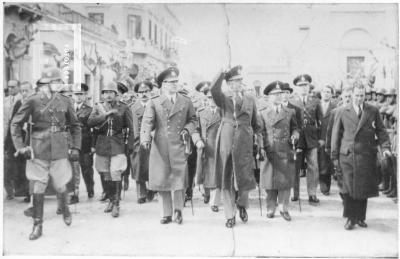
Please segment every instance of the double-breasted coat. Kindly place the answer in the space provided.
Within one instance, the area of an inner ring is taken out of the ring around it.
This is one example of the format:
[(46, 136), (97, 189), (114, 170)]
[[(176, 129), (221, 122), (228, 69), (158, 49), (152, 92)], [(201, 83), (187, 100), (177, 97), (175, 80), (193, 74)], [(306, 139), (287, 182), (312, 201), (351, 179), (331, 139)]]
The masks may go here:
[(193, 134), (192, 138), (194, 143), (201, 139), (205, 145), (201, 154), (201, 160), (197, 162), (201, 162), (201, 166), (196, 167), (200, 169), (196, 173), (196, 184), (203, 184), (204, 188), (216, 188), (217, 179), (221, 177), (220, 172), (214, 171), (215, 162), (216, 140), (219, 127), (221, 120), (220, 109), (215, 107), (215, 113), (209, 106), (199, 111), (198, 120), (198, 127), (196, 130), (196, 134)]
[(262, 146), (265, 150), (267, 154), (267, 159), (260, 163), (260, 188), (271, 190), (284, 190), (293, 187), (295, 175), (295, 163), (294, 159), (295, 151), (293, 148), (291, 141), (291, 137), (299, 138), (299, 129), (297, 125), (295, 110), (284, 107), (281, 108), (278, 114), (272, 106), (261, 111), (260, 112), (261, 124)]
[[(125, 140), (128, 139), (128, 147), (133, 147), (133, 130), (132, 113), (128, 106), (124, 103), (119, 101), (114, 101), (108, 109), (117, 109), (117, 113), (110, 115), (109, 120), (105, 114), (106, 109), (104, 103), (100, 102), (95, 105), (92, 112), (89, 117), (87, 126), (96, 128), (96, 154), (102, 156), (111, 157), (120, 154), (125, 154)], [(125, 136), (125, 129), (128, 129), (128, 137)], [(112, 135), (107, 133), (112, 131)]]
[(143, 148), (140, 144), (140, 134), (141, 126), (145, 109), (145, 107), (140, 101), (136, 101), (131, 107), (133, 117), (134, 139), (133, 153), (131, 154), (132, 178), (133, 179), (138, 182), (144, 182), (148, 181), (149, 177), (149, 159), (150, 151)]
[(227, 189), (229, 190), (233, 188), (239, 192), (239, 196), (242, 192), (254, 189), (256, 185), (253, 171), (255, 166), (253, 154), (253, 137), (260, 127), (257, 120), (257, 111), (256, 102), (254, 98), (248, 95), (242, 95), (240, 108), (235, 108), (233, 97), (223, 93), (221, 88), (224, 77), (223, 72), (215, 81), (211, 88), (211, 93), (216, 104), (221, 110), (221, 123), (217, 134), (217, 138), (215, 158), (215, 171), (220, 173), (221, 177), (217, 179), (216, 188)]
[(327, 146), (326, 142), (328, 133), (331, 134), (331, 132), (329, 128), (328, 127), (330, 122), (332, 111), (336, 108), (336, 104), (331, 101), (328, 106), (326, 111), (322, 114), (320, 126), (320, 139), (324, 140), (325, 142), (325, 146), (320, 147), (318, 151), (318, 159), (319, 171), (321, 175), (328, 175), (333, 174), (333, 166), (330, 159), (330, 153), (326, 152), (330, 149)]
[(338, 159), (343, 175), (343, 182), (342, 193), (347, 193), (354, 199), (365, 199), (371, 197), (378, 196), (378, 176), (376, 160), (377, 158), (378, 146), (381, 146), (382, 150), (389, 150), (390, 146), (389, 138), (377, 108), (364, 102), (364, 106), (360, 120), (354, 109), (352, 103), (337, 109), (334, 123), (332, 131), (331, 146), (331, 156), (332, 160)]
[[(149, 162), (149, 189), (157, 191), (171, 191), (182, 190), (187, 187), (188, 174), (187, 155), (185, 152), (185, 145), (180, 134), (185, 128), (191, 136), (196, 128), (196, 114), (191, 100), (187, 97), (178, 93), (174, 104), (164, 95), (157, 96), (151, 99), (147, 105), (144, 113), (141, 127), (140, 140), (141, 143), (152, 141), (151, 146)], [(154, 129), (154, 136), (152, 140), (151, 133)]]

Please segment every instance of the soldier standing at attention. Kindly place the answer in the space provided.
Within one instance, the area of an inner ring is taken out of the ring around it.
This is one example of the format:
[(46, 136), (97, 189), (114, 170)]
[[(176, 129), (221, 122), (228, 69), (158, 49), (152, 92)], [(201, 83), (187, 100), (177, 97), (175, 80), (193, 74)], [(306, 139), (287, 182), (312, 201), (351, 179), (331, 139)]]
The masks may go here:
[[(77, 161), (79, 158), (79, 151), (81, 147), (81, 131), (79, 123), (70, 100), (57, 92), (58, 88), (63, 84), (59, 70), (55, 68), (51, 68), (42, 77), (41, 81), (43, 84), (40, 92), (31, 96), (24, 102), (12, 121), (11, 131), (14, 143), (17, 150), (16, 154), (20, 154), (28, 158), (26, 167), (27, 177), (33, 183), (33, 200), (34, 210), (33, 214), (34, 224), (33, 230), (29, 237), (31, 241), (39, 238), (42, 234), (44, 195), (50, 177), (51, 177), (55, 190), (59, 193), (63, 217), (65, 224), (69, 226), (72, 222), (72, 218), (67, 203), (67, 196), (66, 185), (72, 176), (71, 166), (68, 155), (71, 161)], [(25, 121), (26, 123), (31, 115), (33, 125), (30, 129), (31, 140), (30, 147), (25, 146), (23, 140), (22, 131)], [(72, 138), (70, 149), (67, 138), (68, 135), (67, 130), (69, 130)]]
[[(236, 225), (236, 206), (238, 207), (240, 219), (244, 222), (248, 222), (248, 215), (246, 209), (249, 204), (248, 195), (250, 190), (255, 189), (256, 185), (254, 174), (254, 170), (253, 147), (254, 143), (253, 139), (259, 128), (257, 121), (257, 110), (255, 98), (242, 94), (243, 79), (242, 68), (240, 65), (234, 67), (227, 72), (220, 73), (212, 85), (211, 90), (212, 97), (216, 104), (221, 110), (221, 122), (217, 137), (216, 156), (215, 171), (222, 175), (216, 181), (216, 188), (221, 188), (223, 195), (225, 216), (227, 220), (225, 226), (230, 229)], [(225, 94), (221, 89), (223, 80), (226, 80), (230, 91)]]
[[(151, 144), (149, 170), (149, 189), (158, 192), (162, 206), (162, 215), (161, 224), (167, 224), (172, 222), (172, 215), (174, 212), (174, 221), (179, 224), (183, 222), (182, 212), (184, 201), (184, 193), (188, 183), (188, 169), (187, 158), (190, 153), (190, 136), (194, 131), (196, 127), (196, 115), (192, 102), (189, 97), (178, 93), (179, 88), (178, 83), (179, 70), (173, 66), (158, 75), (157, 80), (158, 86), (162, 88), (162, 93), (158, 96), (153, 97), (146, 106), (141, 126), (140, 141), (142, 146), (146, 149), (150, 149), (150, 142)], [(154, 138), (150, 135), (154, 129)]]
[(306, 176), (307, 182), (307, 190), (310, 204), (318, 204), (319, 200), (316, 195), (319, 180), (318, 157), (318, 148), (325, 145), (325, 141), (321, 139), (320, 128), (320, 124), (322, 116), (322, 112), (319, 98), (311, 97), (309, 94), (310, 85), (312, 80), (311, 76), (306, 74), (297, 76), (292, 83), (301, 89), (300, 96), (294, 100), (293, 104), (301, 108), (302, 110), (302, 136), (304, 144), (302, 147), (307, 164), (307, 172)]
[(143, 117), (144, 112), (149, 102), (150, 98), (150, 94), (153, 88), (153, 84), (149, 81), (143, 81), (138, 83), (134, 86), (134, 90), (138, 97), (136, 101), (130, 108), (132, 112), (133, 117), (134, 137), (134, 145), (133, 152), (131, 156), (132, 174), (132, 179), (136, 180), (137, 203), (141, 204), (146, 202), (146, 200), (151, 201), (153, 200), (155, 192), (147, 188), (146, 184), (149, 180), (149, 160), (150, 150), (146, 150), (140, 144), (140, 133)]
[(131, 111), (127, 105), (117, 100), (117, 85), (113, 82), (102, 89), (103, 101), (95, 105), (92, 112), (89, 117), (88, 122), (88, 127), (97, 127), (96, 152), (95, 167), (98, 172), (104, 175), (106, 190), (109, 198), (109, 202), (104, 212), (107, 213), (112, 212), (112, 217), (118, 217), (120, 209), (120, 199), (122, 184), (122, 175), (127, 167), (127, 158), (125, 152), (125, 137), (123, 133), (123, 129), (128, 129), (129, 134), (128, 139), (128, 147), (133, 147), (133, 130), (132, 115)]

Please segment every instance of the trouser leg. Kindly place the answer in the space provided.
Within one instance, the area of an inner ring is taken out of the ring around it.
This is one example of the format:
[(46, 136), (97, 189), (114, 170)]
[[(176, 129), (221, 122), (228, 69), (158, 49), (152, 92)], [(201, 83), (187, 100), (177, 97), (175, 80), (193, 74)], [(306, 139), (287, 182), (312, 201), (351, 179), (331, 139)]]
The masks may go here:
[(355, 200), (356, 209), (355, 212), (355, 218), (356, 220), (360, 220), (364, 221), (366, 219), (367, 203), (367, 199), (362, 199), (360, 200)]
[(302, 154), (304, 152), (300, 152), (298, 157), (295, 163), (295, 176), (293, 190), (293, 196), (294, 198), (298, 198), (299, 197), (300, 179), (300, 173), (302, 161), (301, 162)]
[(288, 212), (288, 208), (290, 193), (290, 189), (286, 189), (284, 190), (279, 190), (278, 193), (278, 202), (280, 210), (280, 211), (284, 212)]
[(173, 192), (173, 206), (174, 210), (177, 210), (182, 211), (184, 203), (184, 194), (182, 190), (177, 190)]
[(243, 191), (238, 197), (238, 198), (236, 202), (237, 205), (241, 207), (248, 208), (249, 206), (249, 191)]
[(170, 191), (158, 191), (160, 199), (159, 203), (161, 207), (163, 217), (172, 216), (173, 212), (172, 196)]
[(211, 194), (211, 200), (210, 205), (213, 206), (220, 206), (221, 202), (221, 189), (217, 188), (217, 189), (212, 190), (210, 196)]
[(267, 195), (266, 199), (267, 207), (267, 213), (275, 213), (276, 208), (277, 204), (277, 199), (278, 191), (276, 190), (266, 190)]
[(136, 185), (137, 199), (144, 198), (148, 197), (147, 196), (147, 191), (146, 182), (136, 181)]
[(7, 198), (10, 199), (14, 198), (14, 183), (16, 171), (16, 166), (15, 159), (12, 154), (8, 151), (5, 151), (4, 154), (4, 189), (6, 190), (7, 194)]
[(42, 234), (43, 214), (44, 208), (43, 210), (44, 204), (44, 193), (36, 193), (34, 194), (33, 195), (33, 216), (34, 224), (32, 232), (29, 237), (30, 240), (34, 240), (39, 238)]
[(318, 155), (317, 148), (314, 148), (306, 150), (306, 154), (307, 166), (308, 167), (307, 172), (306, 178), (307, 180), (307, 191), (309, 196), (316, 196), (316, 191), (318, 186), (319, 178), (319, 173), (317, 160)]
[(93, 166), (93, 155), (89, 153), (84, 153), (80, 155), (80, 162), (82, 174), (88, 194), (94, 193), (93, 192), (94, 186), (93, 173), (94, 175)]
[(236, 213), (235, 198), (235, 193), (233, 190), (223, 189), (221, 191), (223, 196), (224, 204), (224, 212), (226, 219), (230, 219), (234, 217), (235, 217)]

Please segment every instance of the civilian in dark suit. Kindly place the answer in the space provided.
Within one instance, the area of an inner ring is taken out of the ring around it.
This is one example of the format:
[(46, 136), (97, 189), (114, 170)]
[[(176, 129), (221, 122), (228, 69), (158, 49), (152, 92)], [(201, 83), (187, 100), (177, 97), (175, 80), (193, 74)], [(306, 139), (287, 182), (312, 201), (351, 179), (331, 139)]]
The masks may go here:
[(352, 103), (345, 106), (337, 110), (332, 131), (331, 148), (331, 158), (337, 170), (342, 172), (343, 182), (343, 186), (342, 191), (344, 199), (344, 207), (343, 216), (347, 218), (345, 229), (349, 230), (353, 229), (356, 224), (363, 228), (368, 227), (365, 222), (368, 198), (378, 196), (378, 176), (376, 172), (376, 164), (378, 145), (382, 148), (383, 156), (390, 156), (390, 145), (389, 138), (377, 108), (365, 103), (365, 86), (359, 83), (355, 83), (353, 87), (352, 99)]

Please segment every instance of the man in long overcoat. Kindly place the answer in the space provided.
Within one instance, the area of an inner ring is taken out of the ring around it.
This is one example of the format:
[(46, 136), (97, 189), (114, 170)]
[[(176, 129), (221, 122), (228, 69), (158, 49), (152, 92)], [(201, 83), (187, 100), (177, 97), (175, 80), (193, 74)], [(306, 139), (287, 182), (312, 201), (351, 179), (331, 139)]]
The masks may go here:
[(263, 137), (262, 146), (265, 151), (267, 159), (265, 163), (261, 163), (260, 187), (266, 190), (267, 194), (267, 218), (273, 218), (278, 203), (279, 205), (280, 213), (285, 220), (290, 221), (291, 219), (288, 211), (288, 207), (290, 195), (290, 189), (293, 187), (295, 174), (295, 162), (294, 160), (296, 149), (291, 147), (295, 146), (299, 138), (299, 132), (297, 124), (295, 110), (286, 107), (282, 105), (282, 96), (285, 90), (284, 83), (278, 81), (274, 81), (267, 86), (264, 90), (264, 94), (269, 96), (272, 105), (260, 112), (261, 124), (261, 133)]
[[(217, 136), (216, 156), (215, 171), (221, 174), (216, 183), (216, 188), (221, 188), (223, 193), (225, 218), (227, 218), (226, 227), (231, 228), (236, 224), (235, 215), (236, 215), (235, 200), (239, 211), (239, 215), (243, 222), (247, 222), (248, 218), (246, 210), (248, 206), (248, 195), (250, 190), (254, 189), (256, 184), (253, 172), (254, 168), (253, 149), (253, 136), (259, 129), (259, 125), (257, 122), (257, 110), (255, 98), (242, 94), (242, 82), (243, 78), (241, 66), (236, 66), (227, 72), (219, 74), (217, 78), (213, 83), (211, 89), (211, 93), (216, 104), (221, 110), (221, 124)], [(226, 80), (230, 91), (225, 94), (221, 89), (223, 80)], [(235, 199), (236, 191), (238, 199)]]
[(221, 120), (220, 110), (216, 105), (212, 98), (209, 85), (208, 82), (203, 84), (200, 83), (196, 88), (206, 96), (207, 96), (208, 102), (207, 106), (198, 110), (198, 128), (192, 138), (195, 145), (199, 141), (203, 141), (204, 145), (204, 149), (198, 150), (198, 163), (196, 173), (196, 184), (203, 185), (205, 194), (204, 202), (207, 203), (211, 196), (211, 210), (218, 213), (221, 196), (221, 189), (216, 188), (216, 179), (220, 177), (219, 172), (215, 171), (215, 153), (217, 133)]
[(356, 82), (353, 87), (352, 99), (352, 103), (345, 106), (337, 110), (332, 131), (331, 148), (331, 157), (336, 169), (342, 172), (343, 182), (342, 192), (344, 199), (344, 207), (343, 216), (347, 218), (345, 229), (348, 230), (354, 229), (355, 223), (361, 227), (368, 227), (365, 222), (368, 198), (378, 196), (378, 180), (376, 160), (378, 146), (382, 147), (382, 152), (384, 156), (390, 156), (390, 144), (388, 136), (377, 108), (364, 102), (365, 96), (365, 86)]
[(326, 152), (326, 138), (330, 115), (332, 110), (336, 108), (336, 103), (332, 99), (332, 95), (334, 94), (334, 90), (333, 86), (329, 85), (325, 85), (321, 91), (321, 106), (322, 114), (320, 128), (320, 138), (324, 141), (324, 145), (320, 146), (318, 150), (318, 157), (319, 179), (321, 193), (325, 195), (329, 195), (331, 183), (331, 177), (334, 173), (333, 169), (333, 165), (330, 159), (330, 154)]
[[(144, 148), (149, 149), (151, 144), (149, 170), (149, 189), (159, 192), (163, 210), (163, 216), (160, 223), (165, 224), (172, 222), (172, 215), (174, 209), (174, 221), (181, 225), (183, 220), (182, 215), (184, 190), (187, 188), (188, 174), (187, 156), (189, 155), (190, 136), (194, 131), (196, 127), (196, 116), (193, 105), (189, 97), (178, 93), (178, 79), (179, 71), (176, 67), (171, 67), (161, 73), (157, 78), (158, 85), (162, 88), (162, 93), (158, 96), (152, 98), (146, 107), (142, 122), (140, 138), (141, 144)], [(151, 133), (154, 129), (154, 138), (151, 137)]]
[(134, 141), (134, 146), (132, 156), (131, 154), (132, 177), (136, 182), (137, 202), (140, 204), (146, 202), (146, 197), (150, 202), (154, 196), (154, 191), (148, 189), (146, 185), (149, 179), (149, 159), (150, 151), (143, 148), (140, 144), (140, 134), (141, 126), (145, 109), (149, 102), (150, 98), (150, 93), (153, 89), (153, 85), (150, 81), (146, 80), (138, 83), (134, 86), (134, 90), (138, 97), (137, 101), (130, 107), (133, 115)]

